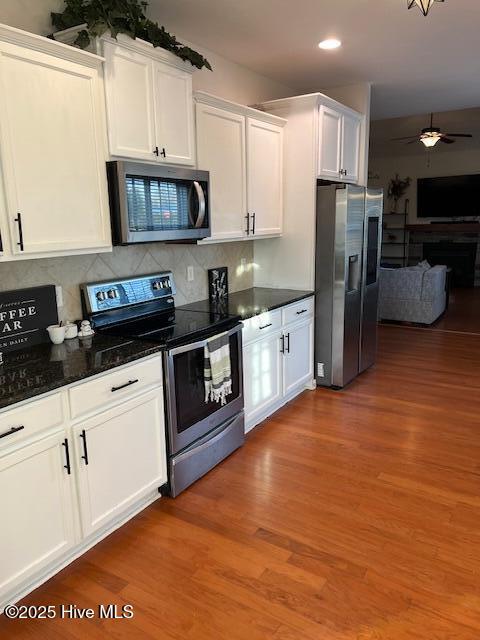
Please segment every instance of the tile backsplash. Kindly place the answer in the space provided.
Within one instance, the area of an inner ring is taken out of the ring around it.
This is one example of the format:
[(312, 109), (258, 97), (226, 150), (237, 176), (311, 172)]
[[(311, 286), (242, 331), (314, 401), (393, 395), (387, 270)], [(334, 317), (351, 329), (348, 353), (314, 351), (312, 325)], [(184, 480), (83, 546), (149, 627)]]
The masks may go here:
[[(176, 306), (208, 298), (207, 270), (214, 267), (227, 266), (228, 270), (230, 291), (238, 291), (253, 286), (253, 241), (221, 244), (203, 245), (175, 245), (158, 243), (114, 248), (112, 253), (106, 253), (0, 263), (0, 291), (50, 284), (61, 285), (63, 293), (63, 306), (59, 310), (60, 319), (77, 320), (82, 316), (79, 285), (86, 282), (151, 273), (168, 270), (173, 272), (177, 290)], [(187, 281), (187, 266), (194, 266), (194, 279), (191, 283)], [(241, 265), (243, 258), (246, 266)]]

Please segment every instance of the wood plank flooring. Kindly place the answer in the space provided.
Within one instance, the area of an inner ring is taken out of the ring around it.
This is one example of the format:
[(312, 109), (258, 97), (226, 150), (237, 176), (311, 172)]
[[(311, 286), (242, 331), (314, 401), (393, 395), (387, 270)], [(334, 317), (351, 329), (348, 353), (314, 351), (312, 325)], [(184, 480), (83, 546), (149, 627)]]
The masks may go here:
[(450, 296), (450, 301), (449, 308), (441, 318), (431, 328), (438, 330), (459, 331), (461, 332), (480, 333), (480, 287), (475, 288), (453, 289)]
[(479, 640), (480, 629), (480, 336), (381, 326), (379, 364), (342, 392), (323, 390), (305, 393), (253, 432), (243, 448), (174, 501), (161, 499), (26, 599), (26, 604), (73, 604), (94, 607), (100, 603), (134, 604), (133, 620), (80, 620), (0, 621), (0, 638), (70, 639), (269, 640)]

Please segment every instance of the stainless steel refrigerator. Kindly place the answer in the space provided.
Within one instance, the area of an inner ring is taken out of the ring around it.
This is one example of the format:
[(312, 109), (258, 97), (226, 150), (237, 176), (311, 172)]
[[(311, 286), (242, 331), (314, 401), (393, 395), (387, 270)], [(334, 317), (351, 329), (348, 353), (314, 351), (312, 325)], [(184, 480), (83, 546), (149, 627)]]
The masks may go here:
[(319, 184), (317, 191), (316, 259), (315, 369), (317, 385), (342, 388), (375, 362), (377, 341), (377, 312), (379, 284), (378, 280), (382, 235), (383, 191), (348, 185), (330, 185), (324, 186)]

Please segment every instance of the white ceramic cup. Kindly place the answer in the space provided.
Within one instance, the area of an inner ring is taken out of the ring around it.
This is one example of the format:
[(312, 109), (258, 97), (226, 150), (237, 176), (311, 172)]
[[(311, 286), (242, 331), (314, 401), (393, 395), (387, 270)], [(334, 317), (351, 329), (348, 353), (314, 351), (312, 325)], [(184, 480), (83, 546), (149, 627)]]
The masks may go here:
[(63, 343), (65, 339), (67, 328), (66, 326), (52, 325), (47, 328), (50, 339), (52, 343), (57, 345)]
[(69, 340), (70, 339), (76, 338), (78, 335), (78, 329), (77, 325), (73, 323), (67, 322), (66, 327), (65, 339)]

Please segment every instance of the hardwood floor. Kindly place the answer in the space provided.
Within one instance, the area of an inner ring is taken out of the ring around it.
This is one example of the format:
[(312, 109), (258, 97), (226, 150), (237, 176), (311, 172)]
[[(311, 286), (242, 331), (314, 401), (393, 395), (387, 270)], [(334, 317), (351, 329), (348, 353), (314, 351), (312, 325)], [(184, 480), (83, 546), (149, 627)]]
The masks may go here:
[(480, 334), (480, 288), (467, 288), (465, 289), (455, 289), (451, 292), (449, 308), (439, 321), (432, 326), (432, 329), (439, 330), (456, 331)]
[(381, 326), (379, 363), (344, 391), (319, 390), (307, 392), (253, 432), (244, 447), (175, 500), (161, 499), (26, 599), (27, 604), (75, 603), (78, 607), (95, 607), (100, 603), (134, 604), (133, 620), (80, 620), (0, 621), (0, 638), (66, 639), (143, 638), (178, 640), (479, 640), (480, 629), (480, 336)]

